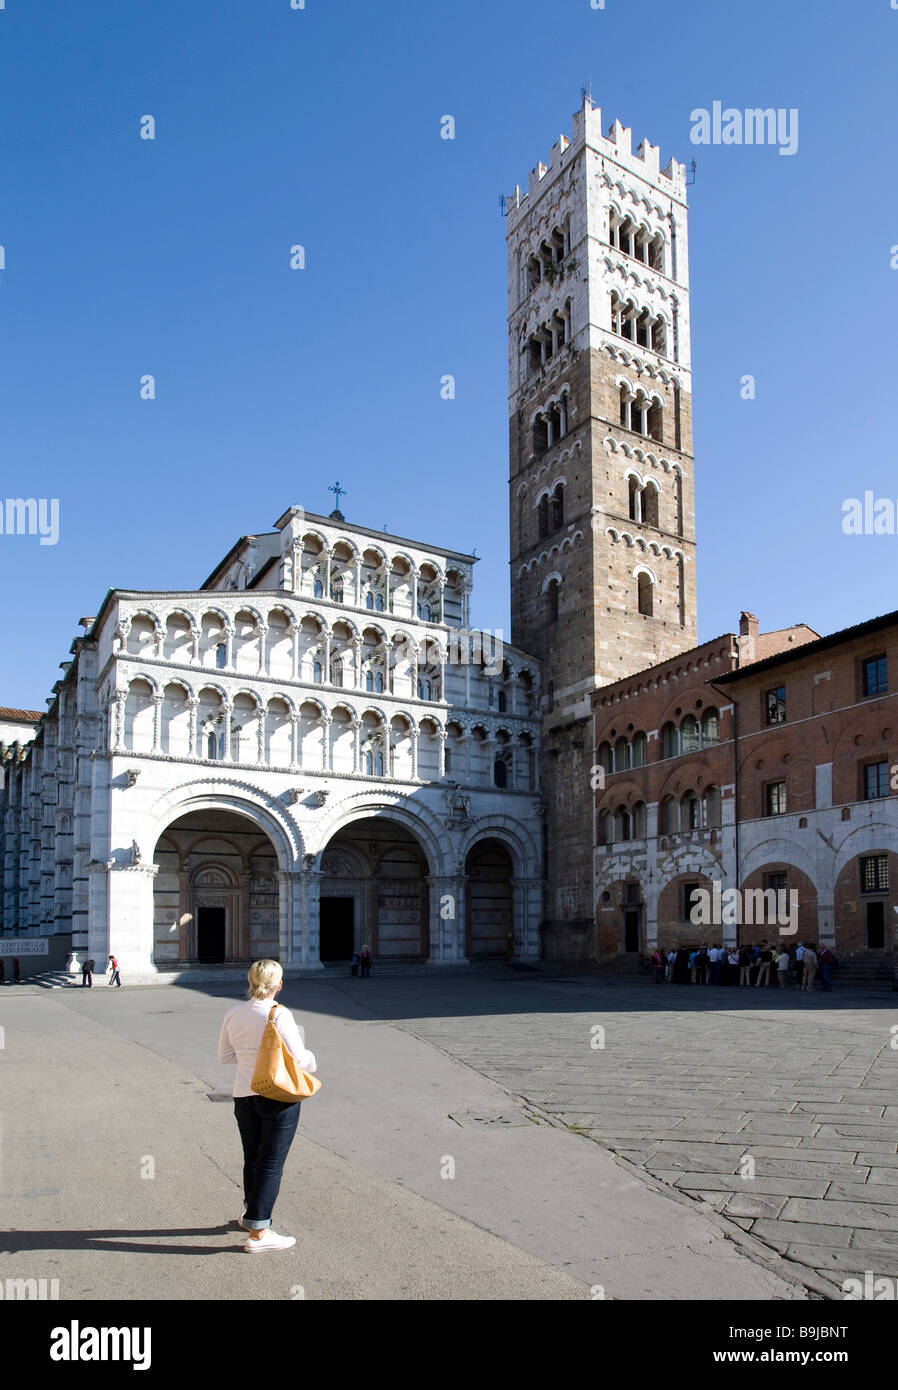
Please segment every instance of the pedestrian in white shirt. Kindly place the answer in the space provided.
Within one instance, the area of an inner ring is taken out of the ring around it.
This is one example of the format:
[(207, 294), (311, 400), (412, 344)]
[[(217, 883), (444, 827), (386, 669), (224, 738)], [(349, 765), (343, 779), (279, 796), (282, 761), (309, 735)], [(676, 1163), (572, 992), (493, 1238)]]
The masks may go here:
[(782, 989), (786, 987), (787, 980), (790, 963), (789, 953), (783, 948), (776, 958), (776, 966), (779, 985)]
[[(252, 1254), (289, 1248), (295, 1244), (295, 1237), (279, 1235), (271, 1229), (272, 1211), (280, 1189), (285, 1162), (299, 1123), (301, 1102), (286, 1103), (264, 1098), (252, 1092), (251, 1083), (262, 1038), (276, 996), (283, 986), (283, 971), (278, 961), (260, 959), (248, 970), (249, 1001), (231, 1007), (223, 1020), (219, 1042), (219, 1061), (238, 1066), (233, 1089), (235, 1114), (244, 1152), (243, 1184), (246, 1210), (238, 1224), (249, 1233), (243, 1250)], [(314, 1054), (305, 1048), (303, 1038), (289, 1010), (276, 1004), (275, 1025), (287, 1049), (301, 1068), (313, 1073), (318, 1069)]]

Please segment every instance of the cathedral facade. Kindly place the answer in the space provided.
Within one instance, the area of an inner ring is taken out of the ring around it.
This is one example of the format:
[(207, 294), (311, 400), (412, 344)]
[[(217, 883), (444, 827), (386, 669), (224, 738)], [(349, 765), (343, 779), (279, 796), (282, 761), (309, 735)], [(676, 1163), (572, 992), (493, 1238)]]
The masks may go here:
[(368, 945), (378, 960), (454, 964), (481, 958), (537, 959), (542, 902), (539, 760), (539, 662), (467, 626), (475, 558), (350, 525), (338, 511), (325, 518), (292, 508), (268, 535), (242, 538), (197, 592), (111, 592), (77, 639), (33, 744), (7, 747), (3, 854), (3, 928), (33, 936), (70, 935), (74, 962), (116, 954), (131, 980), (274, 955), (290, 970), (316, 970)]

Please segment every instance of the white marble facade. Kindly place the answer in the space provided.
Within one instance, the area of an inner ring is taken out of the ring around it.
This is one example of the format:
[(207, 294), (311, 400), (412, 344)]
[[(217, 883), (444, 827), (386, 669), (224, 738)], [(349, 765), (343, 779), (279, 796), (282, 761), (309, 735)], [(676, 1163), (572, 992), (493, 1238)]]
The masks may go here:
[(38, 936), (70, 933), (75, 961), (116, 954), (129, 979), (154, 978), (196, 964), (276, 954), (288, 969), (314, 969), (368, 943), (378, 958), (455, 964), (480, 955), (538, 959), (541, 910), (541, 826), (539, 785), (539, 663), (492, 636), (468, 631), (474, 557), (407, 541), (293, 507), (268, 535), (242, 538), (197, 592), (111, 592), (75, 643), (35, 741), (8, 763), (2, 822), (3, 929)]

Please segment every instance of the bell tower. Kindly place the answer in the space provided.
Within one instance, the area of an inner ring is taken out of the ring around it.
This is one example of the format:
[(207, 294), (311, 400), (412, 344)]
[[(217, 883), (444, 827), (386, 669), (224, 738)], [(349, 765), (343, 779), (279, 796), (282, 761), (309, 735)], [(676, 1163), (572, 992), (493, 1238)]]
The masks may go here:
[(658, 148), (644, 141), (634, 154), (629, 130), (617, 122), (603, 135), (601, 111), (588, 98), (574, 118), (573, 139), (562, 135), (549, 156), (508, 199), (511, 568), (512, 642), (543, 661), (543, 784), (547, 805), (547, 889), (543, 933), (546, 956), (589, 958), (595, 954), (597, 905), (592, 902), (593, 754), (591, 695), (595, 689), (697, 645), (686, 169), (674, 159), (661, 170)]

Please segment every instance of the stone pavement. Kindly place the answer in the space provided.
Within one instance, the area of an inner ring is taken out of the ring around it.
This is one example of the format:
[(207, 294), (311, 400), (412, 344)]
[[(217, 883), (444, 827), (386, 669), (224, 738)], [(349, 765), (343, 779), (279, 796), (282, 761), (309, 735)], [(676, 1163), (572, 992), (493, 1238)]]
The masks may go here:
[(500, 1016), (404, 1018), (402, 1026), (444, 1049), (576, 1133), (614, 1151), (634, 1167), (707, 1204), (790, 1260), (840, 1284), (846, 1276), (871, 1270), (876, 1276), (898, 1276), (898, 995), (861, 990), (830, 993), (662, 985), (642, 979), (606, 981), (572, 975), (553, 981), (544, 972), (516, 982), (517, 1008)]
[[(227, 1093), (233, 1072), (218, 1063), (215, 1050), (221, 1017), (240, 987), (4, 992), (0, 999), (2, 1095), (0, 1164), (0, 1278), (60, 1279), (60, 1298), (521, 1299), (799, 1300), (837, 1294), (811, 1271), (790, 1262), (713, 1209), (572, 1132), (545, 1108), (561, 1103), (581, 1114), (598, 1065), (606, 1085), (617, 1024), (609, 1013), (606, 1050), (590, 1050), (593, 986), (521, 982), (508, 971), (501, 976), (290, 982), (284, 993), (318, 1055), (325, 1089), (305, 1107), (276, 1212), (276, 1226), (299, 1237), (295, 1249), (265, 1260), (244, 1256), (233, 1222), (241, 1208), (239, 1149), (231, 1104), (209, 1102)], [(538, 1106), (512, 1098), (531, 1088), (541, 1092)], [(674, 1034), (658, 1030), (659, 1059)], [(563, 1101), (560, 1089), (572, 1082), (578, 1093)], [(646, 1157), (655, 1149), (640, 1131)]]

